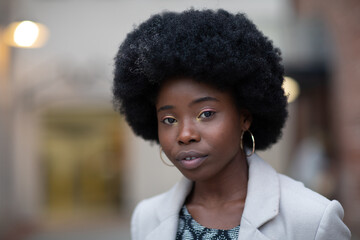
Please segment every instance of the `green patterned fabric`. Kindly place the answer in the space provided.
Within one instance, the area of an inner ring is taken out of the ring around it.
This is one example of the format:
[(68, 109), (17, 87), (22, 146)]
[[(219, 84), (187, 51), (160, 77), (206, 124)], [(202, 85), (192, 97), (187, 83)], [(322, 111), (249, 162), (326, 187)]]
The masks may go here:
[(176, 236), (176, 240), (237, 240), (239, 231), (240, 225), (228, 230), (214, 229), (208, 228), (201, 225), (192, 218), (185, 205), (181, 209), (179, 216), (179, 221), (178, 228)]

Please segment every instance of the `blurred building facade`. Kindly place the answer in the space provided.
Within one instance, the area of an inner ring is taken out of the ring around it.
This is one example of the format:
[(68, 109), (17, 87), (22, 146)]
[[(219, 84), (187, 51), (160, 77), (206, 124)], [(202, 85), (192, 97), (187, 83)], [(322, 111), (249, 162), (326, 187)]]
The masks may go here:
[(322, 1), (296, 0), (294, 3), (300, 18), (312, 18), (316, 16), (326, 24), (334, 43), (335, 56), (331, 68), (332, 75), (329, 86), (329, 99), (330, 103), (329, 116), (331, 120), (330, 125), (330, 130), (332, 133), (332, 150), (338, 172), (338, 195), (346, 211), (345, 218), (353, 233), (354, 239), (358, 239), (360, 235), (359, 227), (360, 225), (360, 164), (360, 146), (359, 142), (360, 136), (360, 97), (358, 93), (360, 89), (360, 27), (358, 23), (360, 20), (360, 2), (355, 0), (341, 1)]
[(36, 20), (48, 26), (51, 34), (47, 45), (39, 49), (10, 49), (2, 45), (1, 59), (5, 59), (1, 65), (0, 154), (0, 237), (5, 236), (9, 239), (22, 239), (18, 233), (32, 230), (38, 232), (81, 227), (81, 222), (112, 220), (115, 229), (121, 224), (127, 237), (130, 212), (138, 201), (166, 190), (182, 176), (175, 169), (164, 166), (160, 161), (158, 147), (134, 136), (122, 118), (113, 111), (111, 103), (111, 88), (113, 59), (119, 45), (133, 26), (148, 18), (152, 14), (165, 10), (181, 11), (192, 6), (196, 8), (223, 8), (232, 12), (245, 12), (265, 34), (269, 36), (282, 51), (287, 74), (299, 82), (301, 89), (300, 97), (289, 106), (290, 116), (282, 140), (269, 151), (259, 153), (279, 171), (290, 175), (330, 198), (337, 197), (345, 207), (345, 219), (357, 239), (360, 222), (360, 187), (359, 170), (360, 145), (359, 114), (360, 99), (356, 89), (360, 89), (359, 20), (359, 3), (355, 0), (343, 1), (278, 0), (264, 1), (176, 1), (120, 1), (110, 0), (102, 1), (18, 0), (12, 1), (1, 0), (0, 25), (5, 26), (12, 21), (26, 19)]

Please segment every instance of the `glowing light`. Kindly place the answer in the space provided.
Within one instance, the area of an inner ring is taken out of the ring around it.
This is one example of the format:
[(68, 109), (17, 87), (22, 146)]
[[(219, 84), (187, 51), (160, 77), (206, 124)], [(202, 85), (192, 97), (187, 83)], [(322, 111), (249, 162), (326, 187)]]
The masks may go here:
[(44, 25), (30, 21), (24, 21), (20, 22), (14, 22), (10, 24), (7, 28), (5, 32), (4, 41), (9, 45), (14, 47), (29, 48), (37, 48), (43, 46), (47, 39), (48, 33), (47, 29)]
[(293, 78), (289, 77), (284, 77), (284, 81), (283, 86), (285, 93), (286, 96), (288, 96), (288, 102), (290, 103), (296, 100), (300, 93), (300, 87), (299, 85)]
[(18, 45), (22, 47), (29, 47), (33, 45), (36, 41), (39, 35), (39, 28), (34, 22), (28, 21), (22, 21), (16, 28), (14, 34), (14, 42)]

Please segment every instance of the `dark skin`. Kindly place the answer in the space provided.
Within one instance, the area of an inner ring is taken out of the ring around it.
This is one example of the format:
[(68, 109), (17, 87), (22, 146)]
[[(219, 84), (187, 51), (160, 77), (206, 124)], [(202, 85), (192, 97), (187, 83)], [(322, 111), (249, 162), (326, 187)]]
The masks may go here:
[[(244, 208), (247, 191), (247, 184), (238, 184), (241, 182), (247, 182), (247, 172), (240, 176), (233, 176), (225, 177), (220, 184), (217, 182), (195, 182), (193, 190), (185, 202), (188, 210), (194, 219), (202, 225), (209, 228), (222, 229), (230, 229), (239, 225)], [(239, 171), (233, 168), (233, 172), (234, 172)], [(245, 170), (247, 167), (245, 163)]]
[(248, 167), (244, 151), (240, 148), (241, 134), (251, 126), (251, 115), (245, 110), (238, 109), (230, 93), (218, 90), (212, 86), (186, 78), (167, 80), (161, 88), (156, 103), (159, 140), (165, 154), (180, 171), (186, 177), (194, 182), (193, 188), (185, 203), (189, 212), (196, 221), (205, 227), (219, 229), (230, 229), (239, 225), (243, 211), (247, 192), (248, 172)]

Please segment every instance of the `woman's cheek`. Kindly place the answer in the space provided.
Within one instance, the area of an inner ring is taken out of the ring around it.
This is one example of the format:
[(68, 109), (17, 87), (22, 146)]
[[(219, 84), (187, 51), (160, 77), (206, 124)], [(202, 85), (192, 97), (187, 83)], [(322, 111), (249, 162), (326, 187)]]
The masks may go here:
[(173, 138), (169, 131), (165, 131), (161, 130), (159, 132), (159, 141), (162, 148), (164, 152), (168, 155), (170, 150), (171, 150), (171, 146), (175, 145), (174, 144)]

